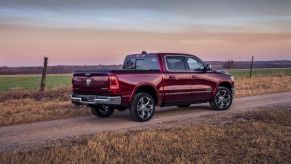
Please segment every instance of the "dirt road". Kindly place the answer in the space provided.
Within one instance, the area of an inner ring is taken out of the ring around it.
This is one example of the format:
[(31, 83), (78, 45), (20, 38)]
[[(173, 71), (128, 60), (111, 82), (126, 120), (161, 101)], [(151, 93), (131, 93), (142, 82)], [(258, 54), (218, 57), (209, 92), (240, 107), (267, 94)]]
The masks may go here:
[(221, 116), (225, 116), (249, 111), (259, 107), (280, 105), (281, 104), (291, 104), (291, 92), (282, 92), (284, 93), (279, 93), (264, 95), (247, 97), (237, 98), (234, 101), (232, 108), (226, 111), (211, 111), (208, 104), (194, 105), (188, 108), (183, 109), (174, 107), (162, 108), (156, 109), (155, 115), (151, 121), (143, 123), (134, 122), (130, 119), (128, 111), (122, 112), (115, 112), (112, 117), (104, 119), (97, 118), (93, 116), (88, 116), (41, 122), (29, 123), (0, 127), (0, 152), (6, 151), (21, 147), (29, 147), (34, 145), (41, 144), (60, 139), (69, 139), (75, 137), (93, 134), (97, 132), (118, 130), (119, 129), (125, 129), (136, 128), (154, 125), (170, 121), (201, 118), (201, 116)]

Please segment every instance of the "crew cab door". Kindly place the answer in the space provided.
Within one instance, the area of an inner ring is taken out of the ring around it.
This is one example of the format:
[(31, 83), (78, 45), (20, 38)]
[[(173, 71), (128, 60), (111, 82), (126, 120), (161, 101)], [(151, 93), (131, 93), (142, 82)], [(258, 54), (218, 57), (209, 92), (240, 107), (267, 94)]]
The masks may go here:
[(191, 88), (191, 83), (192, 79), (191, 78), (191, 74), (187, 69), (184, 57), (182, 56), (166, 55), (164, 58), (166, 66), (167, 71), (164, 74), (164, 92), (165, 96), (164, 101), (165, 104), (174, 104), (191, 101), (191, 93), (192, 95)]
[(191, 72), (191, 88), (192, 94), (191, 96), (194, 101), (198, 101), (209, 100), (211, 97), (212, 83), (209, 78), (206, 71), (205, 72), (205, 67), (203, 63), (199, 58), (187, 56), (185, 58), (187, 65), (188, 68)]

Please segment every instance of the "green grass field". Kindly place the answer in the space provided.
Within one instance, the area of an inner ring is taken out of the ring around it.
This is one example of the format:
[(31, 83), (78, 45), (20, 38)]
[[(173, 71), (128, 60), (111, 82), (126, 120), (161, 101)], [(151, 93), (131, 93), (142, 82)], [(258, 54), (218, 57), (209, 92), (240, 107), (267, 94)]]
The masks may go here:
[[(40, 83), (41, 77), (41, 75), (1, 75), (0, 78), (0, 92), (3, 91), (8, 91), (12, 89), (34, 89), (38, 88)], [(50, 74), (52, 75), (48, 75), (46, 79), (46, 86), (49, 88), (63, 86), (67, 86), (71, 84), (71, 74)]]
[[(291, 76), (291, 68), (268, 68), (264, 69), (263, 68), (259, 69), (254, 69), (252, 73), (253, 76), (271, 76), (275, 74), (284, 74), (290, 76)], [(230, 70), (225, 70), (229, 73), (236, 77), (236, 78), (241, 77), (249, 77), (250, 71), (249, 69), (228, 69)]]
[[(10, 89), (35, 89), (39, 87), (40, 79), (41, 79), (41, 75), (0, 75), (0, 92), (12, 90)], [(49, 88), (63, 86), (67, 86), (71, 84), (71, 74), (51, 74), (47, 76), (46, 85)], [(291, 68), (288, 68), (284, 69), (257, 69), (253, 70), (253, 75), (256, 76), (271, 76), (275, 74), (285, 74), (291, 76)], [(249, 70), (243, 69), (233, 69), (229, 70), (225, 70), (237, 78), (244, 77), (248, 77), (249, 75)]]

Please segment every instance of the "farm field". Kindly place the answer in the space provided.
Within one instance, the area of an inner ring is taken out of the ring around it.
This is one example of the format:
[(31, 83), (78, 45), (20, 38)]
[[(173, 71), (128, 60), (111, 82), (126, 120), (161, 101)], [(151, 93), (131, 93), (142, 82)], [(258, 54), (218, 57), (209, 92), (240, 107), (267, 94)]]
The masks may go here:
[[(41, 75), (0, 75), (0, 92), (7, 91), (15, 89), (36, 89), (39, 87), (39, 83), (41, 78)], [(71, 74), (49, 74), (47, 77), (46, 82), (46, 86), (49, 88), (57, 87), (68, 86), (71, 84)], [(253, 75), (256, 76), (268, 76), (278, 74), (286, 75), (291, 76), (291, 68), (282, 68), (278, 69), (274, 68), (270, 68), (268, 69), (257, 69), (253, 70)], [(249, 75), (249, 70), (245, 69), (233, 69), (229, 70), (225, 70), (234, 76), (235, 78), (239, 78), (248, 77)]]
[[(0, 92), (7, 91), (15, 89), (36, 89), (40, 86), (39, 85), (41, 79), (41, 75), (1, 75), (0, 78)], [(48, 74), (46, 78), (46, 87), (50, 88), (57, 87), (67, 86), (71, 84), (71, 74)]]
[[(281, 74), (291, 76), (291, 68), (261, 68), (259, 69), (254, 69), (252, 73), (253, 76), (268, 76), (276, 74)], [(237, 78), (244, 77), (249, 77), (250, 70), (248, 69), (228, 69), (230, 70), (225, 70)]]

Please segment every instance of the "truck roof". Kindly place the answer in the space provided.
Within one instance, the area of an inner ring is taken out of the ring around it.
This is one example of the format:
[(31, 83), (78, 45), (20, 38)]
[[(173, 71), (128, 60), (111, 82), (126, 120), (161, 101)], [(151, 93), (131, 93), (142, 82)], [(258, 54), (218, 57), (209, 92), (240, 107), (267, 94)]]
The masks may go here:
[(191, 56), (195, 56), (195, 55), (183, 53), (176, 53), (170, 52), (172, 53), (162, 52), (148, 53), (144, 51), (141, 52), (143, 53), (137, 54), (130, 54), (126, 56), (131, 57), (146, 56), (152, 56), (167, 55), (178, 55)]

